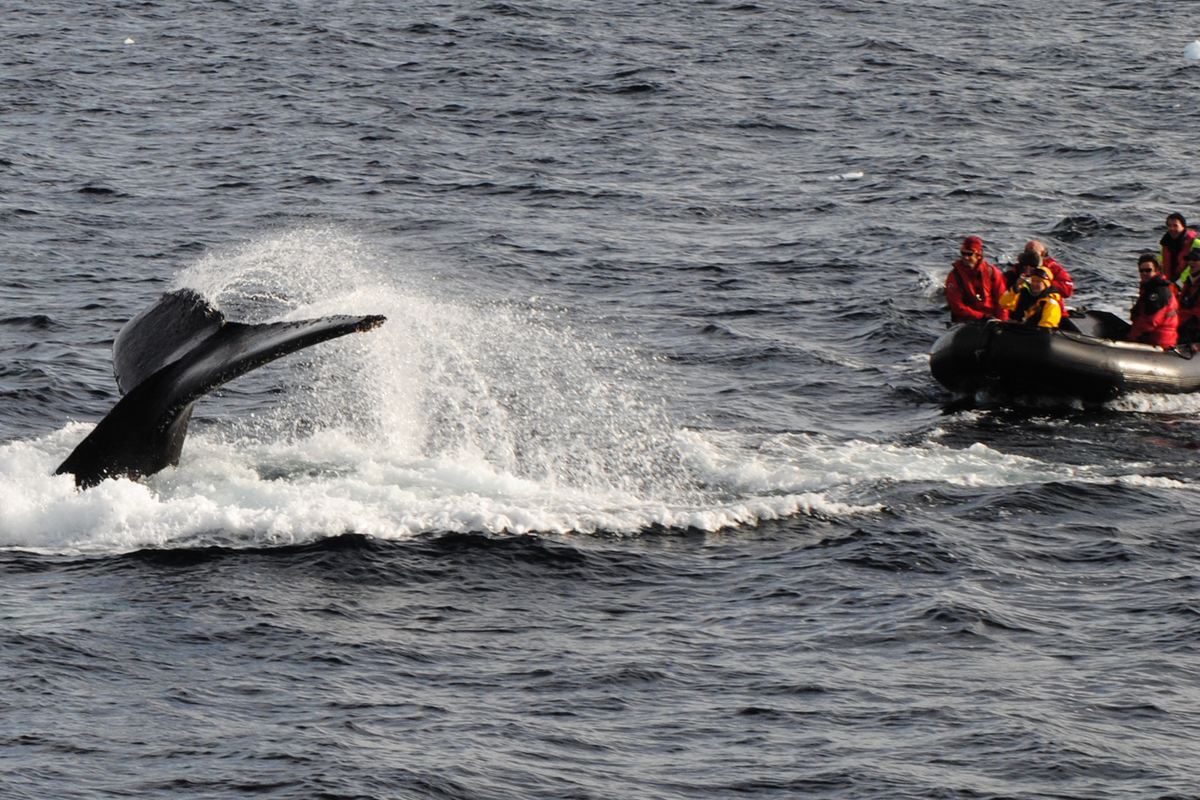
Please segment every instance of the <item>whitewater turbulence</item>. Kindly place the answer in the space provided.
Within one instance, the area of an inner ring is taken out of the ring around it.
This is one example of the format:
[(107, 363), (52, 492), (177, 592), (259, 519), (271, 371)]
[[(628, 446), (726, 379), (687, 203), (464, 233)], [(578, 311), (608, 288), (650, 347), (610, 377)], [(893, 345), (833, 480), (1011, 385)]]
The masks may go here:
[(173, 288), (194, 287), (235, 321), (261, 322), (337, 314), (349, 308), (387, 316), (391, 322), (368, 337), (339, 340), (241, 378), (219, 397), (200, 403), (180, 465), (143, 481), (109, 480), (84, 493), (75, 492), (69, 476), (50, 477), (54, 464), (90, 426), (75, 422), (47, 437), (0, 444), (0, 546), (58, 550), (106, 550), (168, 545), (293, 543), (350, 531), (393, 539), (433, 531), (634, 533), (652, 526), (716, 529), (805, 513), (839, 514), (865, 510), (832, 496), (818, 471), (790, 470), (782, 463), (763, 468), (762, 457), (739, 451), (747, 443), (688, 430), (672, 419), (665, 398), (670, 396), (649, 358), (608, 342), (602, 333), (575, 330), (563, 310), (447, 295), (428, 276), (370, 252), (361, 239), (328, 229), (279, 233), (230, 252), (212, 253), (179, 274)]

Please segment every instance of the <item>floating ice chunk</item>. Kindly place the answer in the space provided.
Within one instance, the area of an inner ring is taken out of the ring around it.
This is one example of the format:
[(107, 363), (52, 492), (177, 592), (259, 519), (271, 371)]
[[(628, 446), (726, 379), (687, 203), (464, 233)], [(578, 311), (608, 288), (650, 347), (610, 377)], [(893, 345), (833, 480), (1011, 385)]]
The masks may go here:
[(130, 45), (135, 44), (135, 40), (131, 37), (127, 37), (124, 41), (125, 46), (126, 45)]
[(862, 179), (865, 174), (863, 171), (853, 171), (835, 175), (829, 176), (829, 180), (855, 180)]
[(1184, 57), (1191, 61), (1200, 61), (1200, 40), (1194, 40), (1184, 48)]

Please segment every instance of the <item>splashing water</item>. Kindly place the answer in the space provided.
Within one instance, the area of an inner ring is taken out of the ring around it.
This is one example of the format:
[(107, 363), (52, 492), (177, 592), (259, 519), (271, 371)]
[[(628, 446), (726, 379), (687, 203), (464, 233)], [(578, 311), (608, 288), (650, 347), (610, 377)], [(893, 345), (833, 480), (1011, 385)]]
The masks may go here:
[[(359, 242), (332, 231), (296, 232), (254, 244), (232, 257), (208, 257), (180, 275), (177, 284), (199, 288), (231, 316), (252, 322), (343, 313), (382, 313), (390, 319), (382, 329), (317, 352), (266, 431), (275, 438), (287, 427), (304, 430), (302, 422), (323, 421), (319, 428), (350, 431), (379, 456), (474, 460), (503, 473), (544, 485), (694, 501), (673, 442), (674, 429), (662, 407), (647, 391), (654, 381), (652, 366), (630, 352), (572, 330), (561, 313), (534, 308), (436, 298), (407, 289), (394, 269), (387, 273)], [(240, 435), (254, 435), (243, 425)]]
[(201, 401), (179, 466), (136, 483), (119, 479), (76, 493), (68, 476), (49, 475), (90, 426), (74, 423), (42, 439), (0, 445), (0, 546), (91, 551), (218, 542), (228, 544), (292, 543), (350, 531), (391, 538), (435, 531), (634, 533), (652, 526), (715, 529), (805, 513), (850, 514), (862, 509), (824, 497), (821, 482), (774, 469), (781, 482), (732, 480), (739, 446), (684, 430), (670, 418), (664, 398), (669, 396), (652, 362), (590, 330), (582, 335), (562, 310), (450, 296), (419, 268), (387, 260), (351, 234), (328, 229), (282, 232), (228, 252), (210, 254), (180, 273), (174, 284), (197, 289), (235, 320), (254, 322), (335, 314), (385, 314), (389, 322), (375, 331), (322, 344), (239, 379), (220, 395)]

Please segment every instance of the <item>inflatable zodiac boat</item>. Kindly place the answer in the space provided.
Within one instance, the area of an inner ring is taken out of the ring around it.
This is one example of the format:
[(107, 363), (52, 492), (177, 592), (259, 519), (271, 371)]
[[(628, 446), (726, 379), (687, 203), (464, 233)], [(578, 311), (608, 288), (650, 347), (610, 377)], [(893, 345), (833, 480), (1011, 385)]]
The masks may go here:
[(1122, 341), (1130, 325), (1111, 313), (1098, 311), (1074, 311), (1058, 331), (996, 321), (961, 323), (953, 326), (935, 342), (930, 355), (930, 368), (935, 380), (954, 392), (969, 393), (985, 388), (1020, 394), (1075, 397), (1090, 402), (1103, 402), (1126, 392), (1183, 393), (1200, 391), (1200, 358), (1187, 347), (1165, 350), (1152, 346)]

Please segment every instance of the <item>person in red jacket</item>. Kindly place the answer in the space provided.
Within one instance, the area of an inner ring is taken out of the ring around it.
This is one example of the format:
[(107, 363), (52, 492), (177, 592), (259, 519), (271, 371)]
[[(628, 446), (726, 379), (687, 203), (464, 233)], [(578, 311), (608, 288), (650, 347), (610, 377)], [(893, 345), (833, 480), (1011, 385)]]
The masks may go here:
[(945, 281), (945, 294), (950, 310), (952, 323), (991, 319), (1008, 320), (1008, 312), (1000, 305), (999, 298), (1006, 290), (1004, 278), (999, 269), (985, 260), (983, 253), (983, 241), (977, 236), (968, 236), (962, 242), (960, 249), (960, 258), (954, 262), (953, 266)]
[(1166, 232), (1160, 241), (1161, 247), (1159, 257), (1162, 272), (1168, 281), (1178, 283), (1186, 266), (1186, 256), (1196, 244), (1197, 230), (1187, 228), (1185, 218), (1180, 213), (1170, 213), (1165, 220)]
[(1172, 285), (1161, 272), (1157, 257), (1152, 253), (1145, 253), (1139, 257), (1138, 266), (1140, 289), (1138, 298), (1131, 310), (1132, 326), (1128, 335), (1129, 341), (1154, 345), (1164, 348), (1174, 347), (1177, 343), (1178, 305)]
[(1185, 260), (1186, 265), (1181, 277), (1182, 284), (1177, 296), (1179, 307), (1178, 344), (1193, 344), (1200, 343), (1200, 247), (1188, 251)]
[(1038, 240), (1031, 240), (1024, 246), (1024, 252), (1035, 254), (1038, 258), (1038, 265), (1048, 267), (1053, 275), (1052, 285), (1056, 292), (1064, 299), (1071, 297), (1074, 292), (1074, 285), (1072, 277), (1060, 263), (1049, 254), (1044, 244)]

